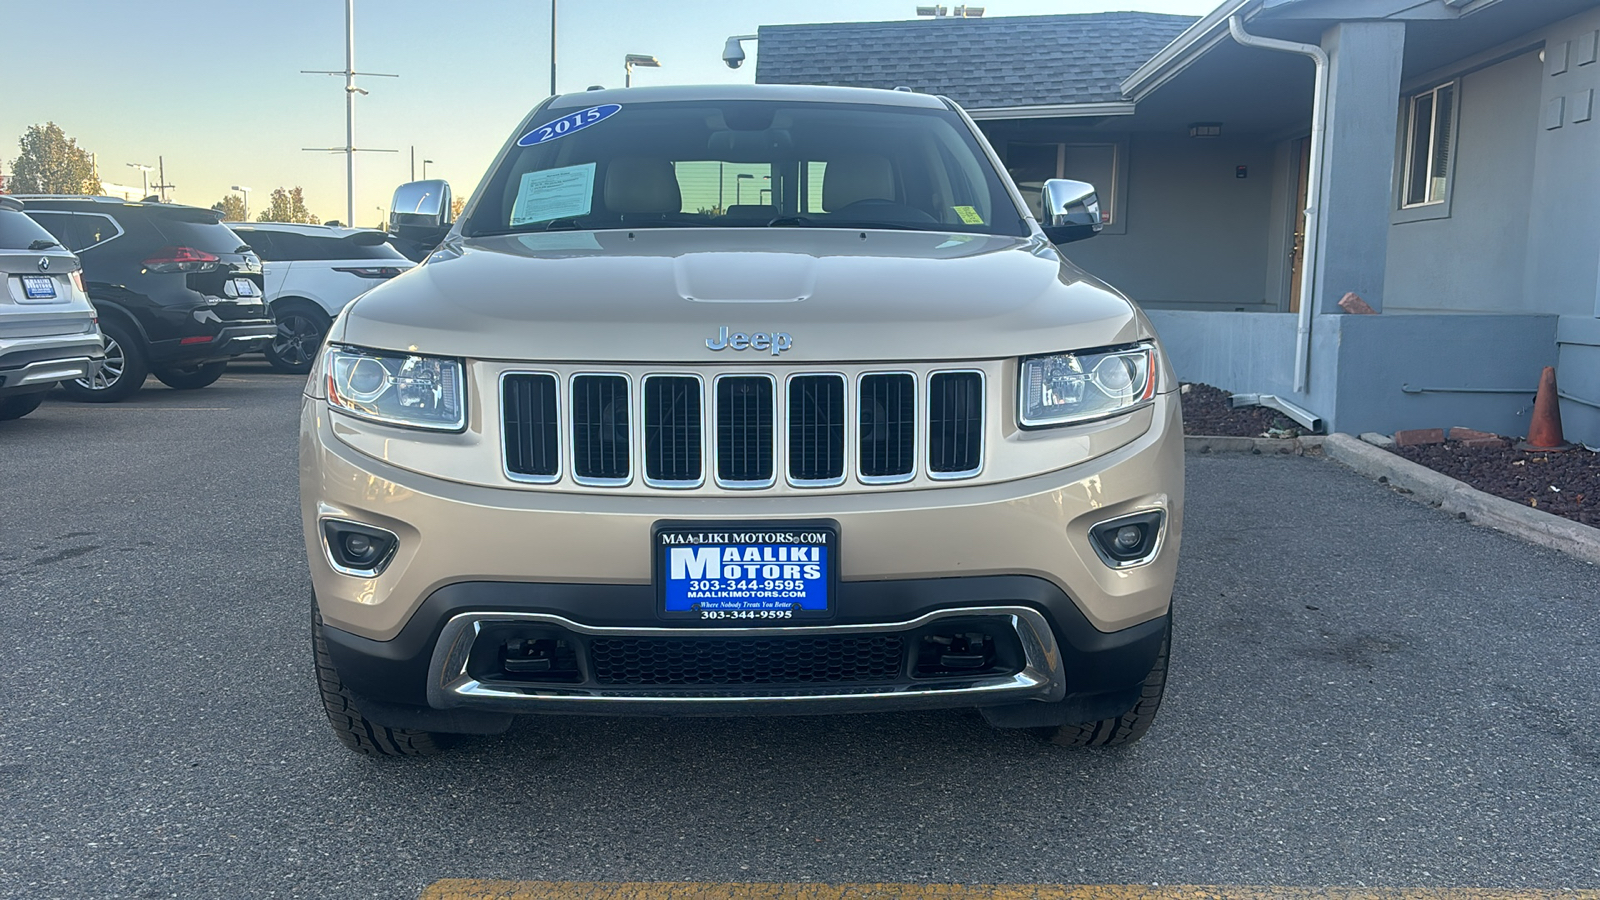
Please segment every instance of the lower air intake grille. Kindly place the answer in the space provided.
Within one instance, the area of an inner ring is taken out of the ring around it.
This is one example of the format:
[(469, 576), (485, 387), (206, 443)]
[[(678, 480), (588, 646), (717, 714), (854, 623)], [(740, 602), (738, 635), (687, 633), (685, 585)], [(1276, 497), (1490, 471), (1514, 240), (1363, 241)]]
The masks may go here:
[(975, 473), (981, 466), (983, 419), (983, 381), (981, 373), (974, 371), (934, 373), (929, 381), (929, 469), (934, 477), (954, 477)]
[(574, 473), (580, 482), (611, 484), (625, 482), (630, 474), (629, 441), (629, 383), (626, 377), (618, 375), (577, 375), (572, 378), (573, 460)]
[(701, 382), (697, 378), (685, 376), (648, 376), (644, 382), (645, 475), (650, 483), (665, 486), (694, 486), (702, 479), (702, 413)]
[(594, 680), (602, 685), (654, 685), (667, 686), (708, 685), (841, 683), (894, 680), (903, 671), (904, 639), (897, 635), (861, 635), (857, 636), (750, 638), (600, 638), (590, 641), (589, 650)]
[(915, 378), (909, 374), (868, 374), (860, 379), (860, 473), (866, 479), (897, 480), (911, 477), (915, 465), (916, 451), (915, 444), (916, 422)]
[(806, 375), (792, 378), (789, 383), (788, 400), (788, 462), (790, 478), (795, 482), (836, 483), (843, 479), (845, 467), (845, 379), (839, 375)]
[(546, 374), (510, 374), (505, 377), (502, 385), (504, 417), (503, 435), (507, 468), (513, 475), (532, 480), (554, 480), (559, 473), (559, 422), (557, 414), (557, 383), (554, 376)]
[(774, 384), (771, 378), (763, 376), (727, 376), (716, 380), (716, 403), (717, 477), (723, 484), (766, 486), (774, 480)]

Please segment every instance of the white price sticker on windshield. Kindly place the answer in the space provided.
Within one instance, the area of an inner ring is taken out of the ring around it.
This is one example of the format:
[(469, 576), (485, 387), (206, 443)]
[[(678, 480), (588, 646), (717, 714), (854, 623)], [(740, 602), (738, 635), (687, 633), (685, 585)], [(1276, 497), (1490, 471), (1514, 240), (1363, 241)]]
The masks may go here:
[(512, 209), (509, 224), (513, 226), (585, 216), (590, 214), (596, 166), (595, 162), (573, 166), (529, 172), (521, 176), (518, 193)]

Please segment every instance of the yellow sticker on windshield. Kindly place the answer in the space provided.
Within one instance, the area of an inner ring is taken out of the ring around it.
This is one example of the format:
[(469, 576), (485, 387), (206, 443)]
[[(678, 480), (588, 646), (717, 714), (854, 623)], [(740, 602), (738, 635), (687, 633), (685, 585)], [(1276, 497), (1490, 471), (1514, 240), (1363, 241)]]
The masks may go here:
[(971, 225), (979, 225), (983, 224), (983, 220), (973, 206), (956, 206), (952, 208), (960, 218), (963, 223)]

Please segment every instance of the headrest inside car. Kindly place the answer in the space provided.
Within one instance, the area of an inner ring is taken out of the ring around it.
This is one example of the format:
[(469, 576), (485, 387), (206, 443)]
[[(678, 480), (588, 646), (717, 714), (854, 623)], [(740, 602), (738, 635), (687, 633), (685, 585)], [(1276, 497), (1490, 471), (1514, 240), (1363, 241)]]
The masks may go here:
[(671, 162), (665, 159), (624, 157), (612, 160), (607, 167), (604, 186), (604, 205), (612, 212), (622, 214), (652, 214), (680, 212), (682, 203), (679, 185)]
[(822, 206), (825, 211), (836, 211), (853, 203), (865, 200), (895, 200), (895, 186), (892, 167), (887, 157), (870, 154), (859, 154), (828, 160), (824, 171), (822, 195)]

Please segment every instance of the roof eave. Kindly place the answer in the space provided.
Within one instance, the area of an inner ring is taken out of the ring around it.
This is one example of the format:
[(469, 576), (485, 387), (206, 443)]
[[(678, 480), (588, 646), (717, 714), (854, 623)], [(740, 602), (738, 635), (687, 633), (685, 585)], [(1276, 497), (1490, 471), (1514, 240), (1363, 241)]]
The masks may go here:
[(1014, 119), (1093, 117), (1131, 115), (1136, 111), (1134, 102), (1117, 101), (1113, 102), (1099, 102), (1031, 105), (979, 108), (965, 108), (968, 114), (974, 121)]
[(1192, 25), (1119, 84), (1124, 97), (1135, 102), (1143, 99), (1210, 49), (1228, 36), (1227, 23), (1229, 17), (1237, 13), (1248, 15), (1251, 7), (1260, 8), (1264, 0), (1227, 0)]

